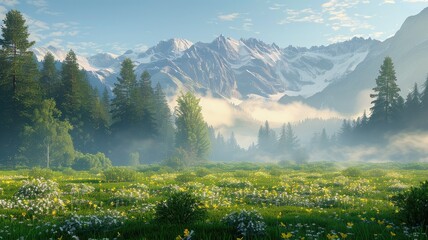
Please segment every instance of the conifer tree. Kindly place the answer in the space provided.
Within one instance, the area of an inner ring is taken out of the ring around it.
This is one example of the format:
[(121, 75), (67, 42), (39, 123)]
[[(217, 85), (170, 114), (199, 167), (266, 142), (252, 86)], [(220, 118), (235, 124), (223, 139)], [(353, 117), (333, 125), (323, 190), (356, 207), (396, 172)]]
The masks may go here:
[(53, 55), (49, 52), (45, 55), (43, 62), (40, 81), (42, 90), (43, 90), (45, 98), (47, 99), (51, 98), (57, 100), (59, 96), (58, 97), (58, 93), (60, 85), (60, 81), (58, 72), (55, 65), (55, 60)]
[(41, 103), (41, 91), (37, 80), (39, 74), (33, 53), (28, 49), (35, 44), (28, 40), (29, 35), (25, 20), (19, 11), (13, 10), (7, 13), (2, 26), (2, 34), (0, 40), (1, 49), (0, 50), (0, 158), (6, 164), (12, 164), (15, 156), (18, 152), (18, 147), (22, 139), (20, 138), (24, 125), (30, 123), (34, 109)]
[(202, 108), (199, 104), (200, 100), (194, 94), (187, 92), (186, 94), (182, 93), (177, 100), (176, 115), (176, 125), (177, 129), (176, 136), (176, 147), (184, 149), (187, 153), (193, 155), (198, 159), (202, 159), (206, 158), (209, 152), (210, 148), (210, 142), (208, 132), (208, 128), (203, 118), (202, 112)]
[(375, 94), (371, 94), (370, 97), (375, 99), (371, 102), (373, 105), (371, 108), (372, 113), (370, 119), (370, 121), (376, 124), (388, 124), (393, 120), (393, 116), (395, 112), (400, 111), (398, 110), (400, 103), (400, 97), (399, 93), (400, 89), (396, 83), (397, 79), (396, 78), (394, 67), (391, 57), (386, 57), (379, 71), (379, 75), (376, 80), (376, 87), (372, 89), (374, 90)]

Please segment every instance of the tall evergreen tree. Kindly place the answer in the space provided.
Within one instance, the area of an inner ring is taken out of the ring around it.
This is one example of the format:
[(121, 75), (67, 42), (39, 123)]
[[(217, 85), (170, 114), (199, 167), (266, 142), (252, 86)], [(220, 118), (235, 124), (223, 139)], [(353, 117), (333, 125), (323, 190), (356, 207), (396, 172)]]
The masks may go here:
[(394, 112), (398, 111), (400, 94), (399, 93), (400, 89), (396, 83), (397, 79), (396, 78), (394, 67), (391, 57), (386, 57), (380, 69), (379, 75), (376, 80), (376, 87), (372, 90), (376, 93), (369, 96), (375, 99), (371, 102), (373, 105), (371, 108), (372, 113), (370, 119), (371, 122), (377, 124), (387, 124), (391, 122), (393, 118)]
[(44, 93), (45, 98), (51, 98), (57, 100), (59, 96), (58, 95), (58, 91), (61, 83), (57, 69), (56, 69), (54, 56), (49, 52), (45, 55), (43, 62), (43, 66), (41, 71), (41, 75), (40, 79), (41, 87)]
[[(424, 84), (424, 88), (421, 94), (421, 119), (428, 119), (428, 76)], [(427, 121), (423, 121), (425, 122), (421, 122), (421, 126), (425, 129), (428, 129), (428, 125)]]
[(134, 66), (131, 60), (128, 58), (122, 62), (121, 68), (120, 75), (117, 79), (113, 92), (115, 97), (112, 100), (111, 105), (112, 119), (113, 121), (112, 130), (117, 131), (122, 131), (127, 128), (134, 126), (137, 120), (135, 115), (135, 111), (132, 111), (132, 96), (135, 92), (137, 88), (136, 76), (134, 72)]
[(160, 141), (164, 148), (163, 151), (167, 156), (169, 152), (171, 152), (173, 148), (174, 144), (174, 127), (172, 121), (172, 116), (171, 111), (168, 105), (166, 97), (159, 82), (157, 84), (154, 93), (155, 108), (156, 110), (154, 113), (154, 118), (156, 122), (158, 137)]
[(1, 49), (0, 50), (0, 149), (0, 159), (4, 161), (3, 164), (11, 164), (18, 151), (18, 147), (20, 144), (21, 138), (20, 138), (24, 125), (30, 123), (35, 108), (40, 104), (41, 98), (41, 91), (37, 79), (39, 74), (33, 53), (28, 49), (35, 43), (28, 40), (29, 35), (25, 20), (20, 12), (13, 10), (7, 13), (2, 26), (2, 34), (0, 40)]
[(150, 74), (146, 71), (144, 71), (141, 76), (139, 83), (139, 92), (141, 101), (137, 101), (137, 107), (139, 108), (139, 112), (141, 113), (140, 117), (139, 117), (143, 135), (143, 138), (152, 138), (156, 136), (158, 128), (156, 126), (155, 106), (156, 102), (155, 103), (154, 92), (152, 86), (151, 78)]
[(208, 132), (208, 128), (203, 118), (202, 112), (202, 108), (199, 104), (200, 100), (193, 94), (189, 92), (184, 94), (182, 93), (177, 100), (176, 115), (176, 125), (177, 129), (176, 136), (176, 147), (184, 149), (188, 153), (193, 155), (199, 159), (204, 159), (209, 152), (210, 148), (210, 142)]

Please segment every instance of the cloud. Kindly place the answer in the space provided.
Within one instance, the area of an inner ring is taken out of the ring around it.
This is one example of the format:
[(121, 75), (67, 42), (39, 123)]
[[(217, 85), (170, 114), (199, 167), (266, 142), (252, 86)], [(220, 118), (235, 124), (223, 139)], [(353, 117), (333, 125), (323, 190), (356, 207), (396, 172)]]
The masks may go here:
[(222, 21), (232, 21), (236, 19), (240, 16), (240, 13), (230, 13), (232, 14), (221, 15), (217, 16), (218, 19)]
[(428, 3), (428, 0), (403, 0), (404, 2), (413, 3)]
[(357, 15), (351, 16), (348, 14), (348, 10), (360, 4), (365, 4), (365, 1), (355, 0), (330, 0), (322, 4), (322, 12), (327, 15), (327, 19), (328, 21), (327, 26), (329, 26), (335, 31), (345, 28), (352, 32), (361, 29), (374, 29), (374, 26), (365, 21), (371, 16), (365, 16)]
[(252, 30), (253, 25), (252, 20), (253, 19), (247, 18), (245, 19), (241, 22), (239, 26), (231, 26), (228, 28), (235, 30), (241, 31), (252, 32), (253, 28)]
[(269, 7), (269, 10), (274, 10), (272, 11), (278, 10), (282, 9), (280, 8), (287, 6), (284, 4), (280, 4), (276, 3)]
[(61, 13), (49, 10), (47, 1), (45, 0), (27, 0), (26, 3), (30, 5), (34, 6), (39, 9), (37, 9), (37, 13), (39, 13), (51, 15), (58, 15)]
[(136, 45), (132, 48), (135, 50), (141, 52), (145, 52), (149, 47), (145, 44), (141, 43)]
[(19, 1), (17, 0), (0, 0), (0, 4), (5, 5), (10, 7), (14, 7), (15, 5), (19, 4)]
[(395, 4), (396, 3), (395, 0), (384, 0), (383, 4)]
[(301, 22), (320, 23), (324, 23), (324, 20), (322, 14), (314, 11), (314, 10), (310, 8), (306, 8), (306, 9), (299, 10), (287, 9), (286, 11), (287, 17), (284, 19), (278, 22), (278, 24), (282, 25), (295, 22)]
[(7, 9), (3, 6), (0, 5), (0, 21), (4, 19), (6, 15)]

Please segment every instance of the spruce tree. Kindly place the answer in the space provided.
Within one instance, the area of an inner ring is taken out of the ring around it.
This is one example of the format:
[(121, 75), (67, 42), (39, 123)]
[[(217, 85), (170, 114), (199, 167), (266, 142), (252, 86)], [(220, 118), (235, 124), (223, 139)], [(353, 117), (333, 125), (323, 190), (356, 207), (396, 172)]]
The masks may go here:
[(53, 55), (49, 52), (45, 55), (43, 62), (40, 81), (42, 90), (43, 90), (45, 98), (47, 99), (51, 98), (57, 100), (59, 96), (58, 91), (59, 91), (60, 83), (59, 75), (55, 65), (55, 60)]
[(158, 135), (156, 126), (155, 105), (156, 103), (154, 97), (154, 92), (152, 86), (151, 78), (150, 74), (146, 71), (144, 71), (141, 76), (139, 83), (139, 92), (141, 100), (136, 102), (138, 108), (140, 113), (139, 117), (139, 121), (141, 125), (141, 129), (143, 138), (152, 138)]
[(192, 155), (198, 159), (202, 159), (206, 158), (209, 152), (210, 148), (210, 141), (208, 133), (208, 128), (203, 118), (202, 112), (202, 108), (199, 104), (200, 100), (194, 94), (187, 92), (186, 94), (182, 93), (177, 100), (176, 115), (176, 124), (177, 128), (176, 137), (176, 147), (179, 148), (184, 149), (187, 153)]
[(386, 57), (380, 69), (379, 74), (376, 80), (376, 87), (373, 88), (374, 94), (371, 94), (370, 97), (375, 99), (371, 102), (373, 105), (371, 108), (372, 113), (370, 119), (371, 122), (378, 125), (391, 123), (393, 119), (393, 115), (397, 112), (400, 104), (400, 97), (399, 93), (400, 89), (396, 83), (397, 79), (396, 78), (394, 67), (391, 57)]
[(2, 34), (0, 40), (1, 49), (0, 50), (0, 149), (0, 157), (4, 164), (11, 164), (18, 151), (18, 147), (21, 141), (21, 135), (24, 125), (30, 123), (34, 109), (41, 103), (41, 94), (40, 87), (37, 80), (39, 74), (33, 53), (28, 49), (35, 43), (28, 40), (29, 35), (25, 20), (20, 12), (13, 10), (7, 13), (2, 26)]
[(166, 97), (159, 82), (157, 84), (154, 93), (155, 109), (154, 116), (157, 128), (158, 138), (161, 144), (163, 144), (164, 150), (163, 152), (167, 154), (172, 151), (174, 144), (174, 129), (172, 121), (172, 116), (171, 111), (168, 105)]

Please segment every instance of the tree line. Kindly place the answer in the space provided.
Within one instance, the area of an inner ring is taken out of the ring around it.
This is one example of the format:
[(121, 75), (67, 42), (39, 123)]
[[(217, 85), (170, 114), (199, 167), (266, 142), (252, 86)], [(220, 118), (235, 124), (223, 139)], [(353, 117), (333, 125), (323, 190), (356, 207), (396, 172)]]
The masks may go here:
[(56, 61), (51, 53), (47, 53), (39, 69), (36, 58), (30, 49), (35, 43), (28, 40), (29, 36), (28, 28), (20, 11), (12, 10), (7, 13), (2, 26), (0, 57), (0, 165), (9, 166), (20, 166), (72, 167), (79, 169), (96, 165), (111, 166), (109, 158), (117, 165), (124, 165), (159, 162), (183, 151), (187, 154), (188, 158), (196, 161), (207, 157), (210, 147), (208, 127), (203, 118), (199, 101), (192, 93), (182, 93), (178, 98), (174, 116), (169, 109), (166, 97), (159, 83), (153, 88), (149, 72), (144, 72), (138, 79), (134, 71), (134, 65), (130, 59), (125, 59), (122, 63), (119, 76), (113, 90), (114, 96), (111, 100), (106, 88), (101, 94), (89, 84), (85, 71), (80, 69), (75, 53), (71, 49), (62, 63)]

